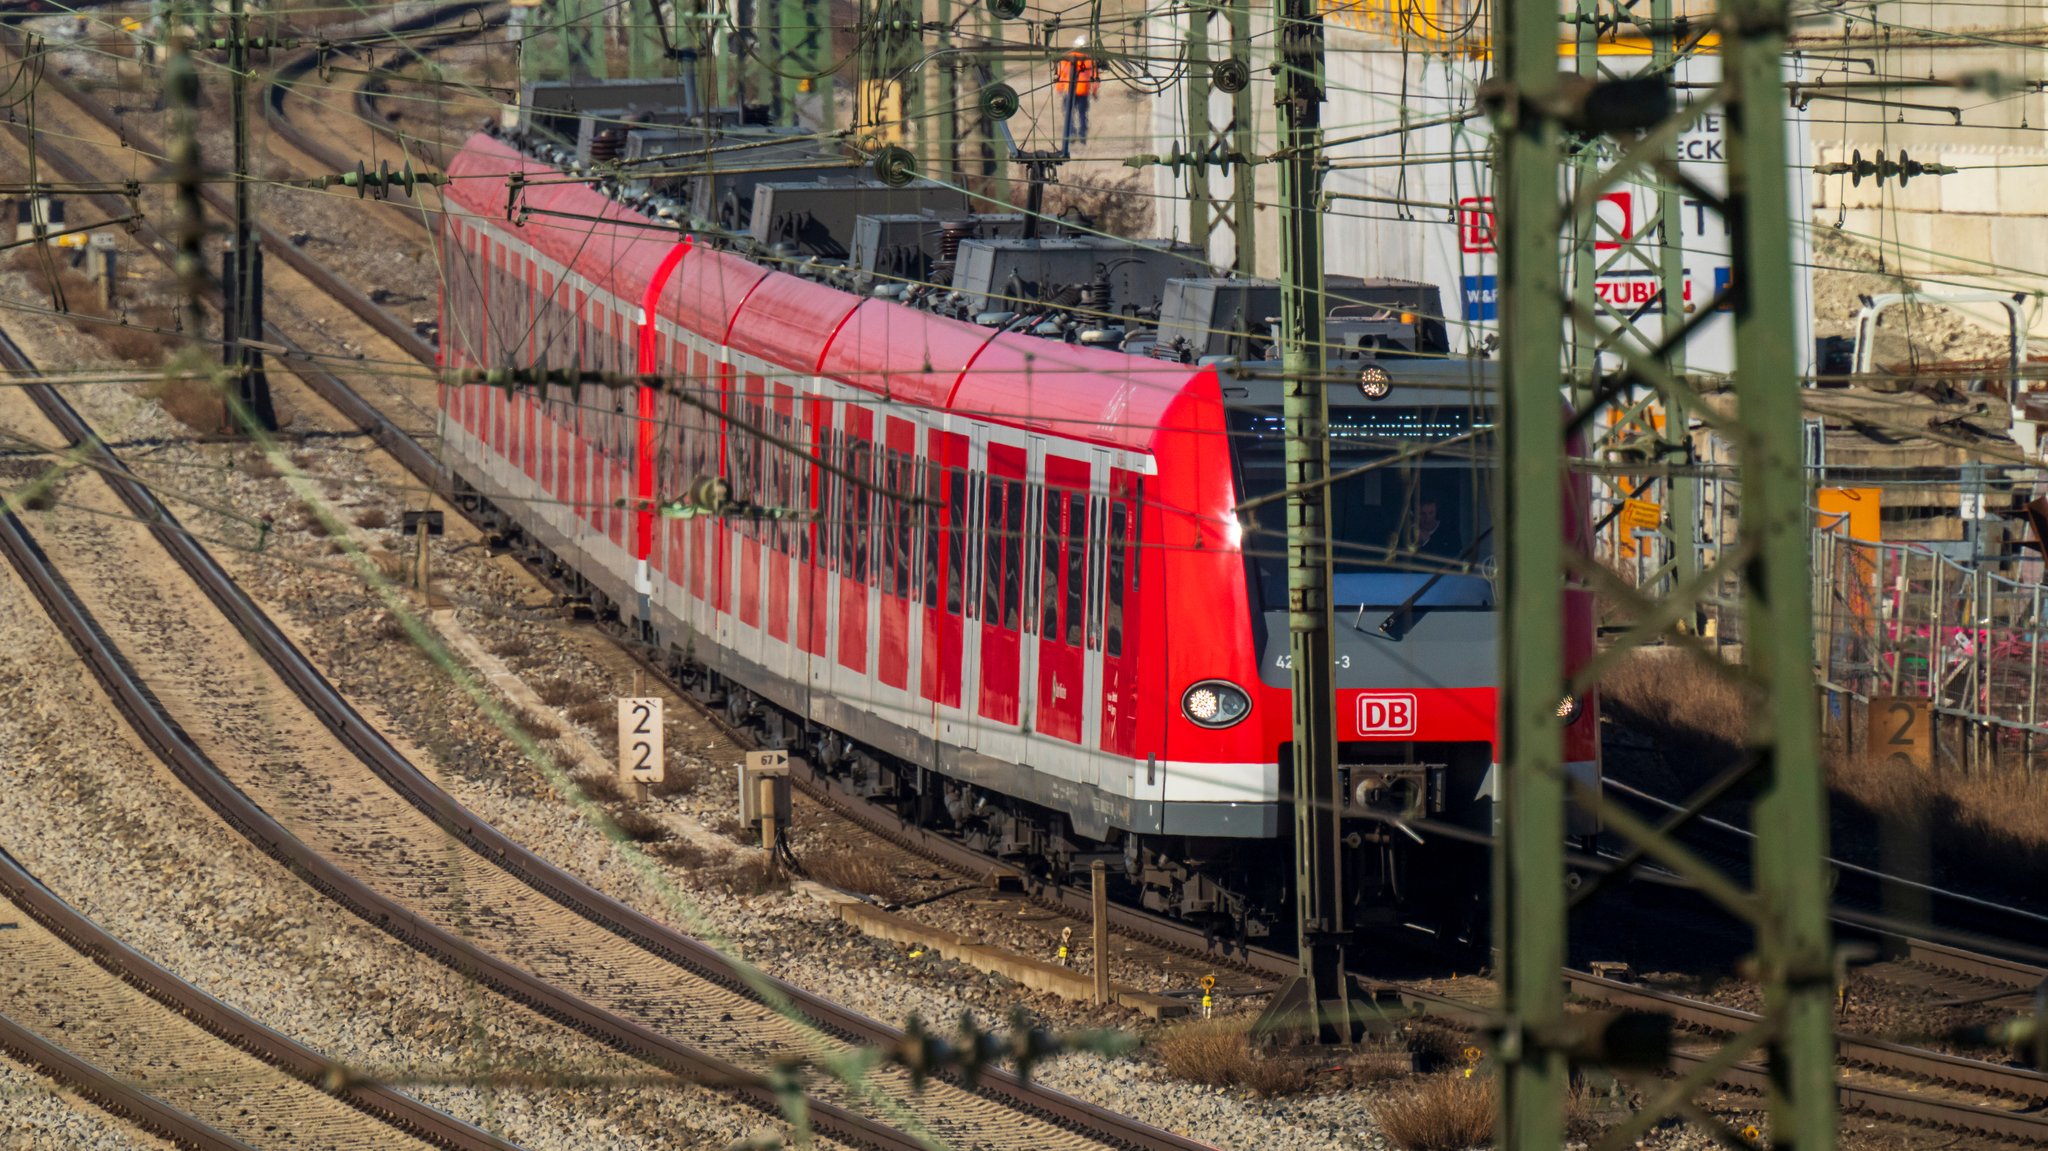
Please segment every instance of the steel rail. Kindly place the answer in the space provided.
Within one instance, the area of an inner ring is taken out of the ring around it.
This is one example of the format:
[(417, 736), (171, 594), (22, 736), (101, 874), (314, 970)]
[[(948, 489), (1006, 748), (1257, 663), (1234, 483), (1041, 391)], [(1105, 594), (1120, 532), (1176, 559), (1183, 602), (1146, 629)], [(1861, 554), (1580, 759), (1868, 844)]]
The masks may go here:
[(217, 1130), (114, 1077), (0, 1013), (0, 1048), (104, 1109), (178, 1145), (195, 1151), (254, 1151), (250, 1146)]
[[(319, 67), (320, 54), (317, 50), (303, 53), (287, 61), (270, 77), (264, 112), (274, 132), (335, 173), (349, 171), (355, 160), (341, 155), (293, 122), (284, 105), (297, 91), (296, 82)], [(422, 31), (474, 13), (482, 15), (488, 5), (473, 3), (450, 4), (389, 25), (384, 31), (399, 33)], [(353, 103), (369, 130), (390, 135), (404, 145), (394, 125), (375, 108), (374, 97), (379, 91), (379, 78), (368, 78), (355, 91)], [(412, 47), (421, 54), (459, 41), (494, 26), (487, 16), (484, 24), (465, 27)], [(404, 218), (425, 228), (424, 222), (407, 213)]]
[(2032, 990), (2048, 982), (2048, 969), (2000, 957), (1977, 953), (1938, 943), (1908, 938), (1904, 958), (1910, 962), (1968, 978), (2004, 985), (2023, 990)]
[[(469, 943), (376, 891), (308, 847), (241, 793), (179, 726), (135, 674), (78, 598), (38, 551), (10, 556), (71, 645), (147, 745), (210, 807), (236, 831), (341, 906), (447, 966), (512, 999), (648, 1063), (686, 1079), (732, 1092), (768, 1114), (783, 1115), (781, 1098), (769, 1076), (736, 1066), (591, 1004)], [(52, 388), (38, 383), (25, 390), (69, 440), (101, 457), (99, 470), (121, 498), (183, 566), (199, 547)], [(823, 1100), (811, 1099), (808, 1104), (814, 1127), (857, 1145), (892, 1151), (928, 1151), (924, 1141)], [(34, 371), (16, 347), (0, 335), (0, 362), (19, 373)], [(217, 603), (222, 590), (215, 581), (233, 582), (224, 571), (213, 567), (210, 576), (196, 576)]]
[[(0, 849), (0, 898), (6, 899), (72, 949), (123, 982), (227, 1044), (250, 1055), (408, 1135), (456, 1151), (516, 1151), (516, 1146), (380, 1083), (360, 1080), (349, 1068), (255, 1020), (187, 982), (121, 942), (70, 905), (22, 867), (11, 855)], [(49, 565), (13, 513), (0, 513), (0, 545), (18, 570)], [(54, 620), (49, 585), (33, 581), (29, 588)]]

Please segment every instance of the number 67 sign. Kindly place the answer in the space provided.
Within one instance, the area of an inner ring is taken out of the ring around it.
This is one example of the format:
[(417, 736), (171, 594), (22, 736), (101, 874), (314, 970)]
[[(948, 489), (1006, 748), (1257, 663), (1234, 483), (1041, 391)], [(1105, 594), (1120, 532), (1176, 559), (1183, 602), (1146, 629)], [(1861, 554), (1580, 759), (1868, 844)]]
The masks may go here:
[(663, 700), (658, 697), (630, 697), (618, 699), (619, 780), (626, 784), (653, 784), (664, 780)]

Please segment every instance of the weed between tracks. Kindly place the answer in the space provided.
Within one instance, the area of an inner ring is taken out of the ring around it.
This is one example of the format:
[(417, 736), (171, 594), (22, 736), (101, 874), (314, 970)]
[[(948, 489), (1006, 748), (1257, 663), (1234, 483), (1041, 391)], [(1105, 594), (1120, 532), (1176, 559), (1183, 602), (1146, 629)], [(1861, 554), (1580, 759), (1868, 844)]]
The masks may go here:
[(1165, 1031), (1150, 1044), (1168, 1073), (1178, 1078), (1215, 1087), (1247, 1089), (1266, 1097), (1303, 1091), (1309, 1084), (1309, 1065), (1301, 1059), (1261, 1051), (1253, 1046), (1249, 1032), (1252, 1020), (1246, 1017), (1181, 1024)]
[(877, 855), (838, 848), (806, 855), (802, 861), (805, 872), (814, 880), (845, 891), (872, 896), (892, 903), (901, 898), (900, 886), (894, 874)]
[(665, 840), (673, 837), (673, 831), (657, 817), (643, 810), (629, 808), (609, 813), (612, 821), (629, 838), (642, 843)]
[(611, 706), (602, 699), (600, 690), (582, 681), (566, 677), (556, 677), (542, 682), (535, 687), (536, 695), (548, 706), (560, 708), (584, 707), (595, 705)]
[(1492, 1143), (1496, 1110), (1493, 1080), (1486, 1077), (1467, 1078), (1456, 1072), (1425, 1077), (1411, 1085), (1391, 1092), (1369, 1105), (1370, 1114), (1386, 1139), (1405, 1151), (1460, 1151)]

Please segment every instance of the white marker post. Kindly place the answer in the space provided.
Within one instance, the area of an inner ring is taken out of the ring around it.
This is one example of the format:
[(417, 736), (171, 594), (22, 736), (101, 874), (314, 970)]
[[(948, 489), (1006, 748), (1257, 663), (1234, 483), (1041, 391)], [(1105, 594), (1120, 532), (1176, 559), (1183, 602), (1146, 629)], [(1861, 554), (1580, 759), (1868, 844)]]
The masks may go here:
[(664, 780), (665, 750), (663, 732), (663, 700), (659, 697), (629, 697), (618, 700), (619, 779), (621, 783), (632, 787), (636, 800), (643, 802), (651, 798), (651, 786)]

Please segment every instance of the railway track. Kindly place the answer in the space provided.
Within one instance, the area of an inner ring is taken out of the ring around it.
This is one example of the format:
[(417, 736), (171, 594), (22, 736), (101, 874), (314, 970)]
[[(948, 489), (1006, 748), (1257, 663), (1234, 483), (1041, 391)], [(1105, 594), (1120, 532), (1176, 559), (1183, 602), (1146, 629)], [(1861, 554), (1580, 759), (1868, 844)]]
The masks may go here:
[[(2048, 1121), (2034, 1111), (2047, 1096), (2038, 1073), (1845, 1035), (1841, 1105), (1847, 1111), (2024, 1142), (2048, 1143)], [(1006, 872), (1031, 885), (1032, 877), (973, 853), (951, 841), (901, 824), (894, 814), (850, 796), (818, 774), (799, 780), (812, 795), (899, 847), (970, 874), (985, 876)], [(1678, 1028), (1700, 1035), (1724, 1035), (1755, 1020), (1744, 1012), (1571, 971), (1565, 975), (1573, 992), (1585, 1000), (1657, 1011), (1672, 1016)], [(386, 445), (399, 444), (393, 455), (420, 479), (438, 486), (443, 479), (429, 452), (359, 397), (338, 376), (306, 381)], [(1180, 954), (1218, 959), (1218, 941), (1191, 927), (1123, 906), (1112, 906), (1113, 927), (1122, 934)], [(1471, 1018), (1478, 1012), (1470, 1002), (1411, 987), (1387, 987), (1411, 1009), (1454, 1018)], [(1265, 949), (1237, 948), (1221, 957), (1241, 970), (1275, 978), (1293, 972), (1293, 958)], [(1086, 916), (1086, 896), (1070, 889), (1037, 885), (1033, 897), (1070, 915)], [(1767, 1072), (1755, 1064), (1738, 1064), (1716, 1076), (1722, 1087), (1760, 1092)], [(351, 288), (337, 296), (372, 325), (396, 322)], [(1675, 1071), (1696, 1065), (1704, 1056), (1682, 1044), (1673, 1061)], [(337, 279), (321, 269), (307, 277), (317, 283)], [(2021, 968), (2006, 967), (2009, 979), (2024, 978)], [(650, 669), (663, 670), (636, 651)], [(1944, 961), (1964, 962), (1961, 951)], [(1978, 955), (1975, 961), (2002, 962)], [(419, 357), (431, 363), (430, 350)]]
[[(187, 579), (150, 581), (135, 567), (106, 564), (98, 537), (56, 561), (76, 582), (65, 585), (45, 564), (24, 570), (46, 601), (66, 608), (66, 634), (152, 745), (199, 795), (236, 829), (354, 913), (503, 994), (680, 1076), (726, 1089), (778, 1115), (783, 1096), (776, 1075), (794, 1055), (843, 1058), (855, 1044), (894, 1049), (902, 1033), (764, 976), (594, 890), (483, 823), (427, 780), (346, 703), (143, 486), (133, 480), (53, 388), (37, 386), (30, 397), (72, 445), (94, 445), (95, 463), (127, 514), (147, 524)], [(970, 1089), (945, 1072), (916, 1090), (907, 1072), (883, 1065), (857, 1090), (825, 1077), (808, 1088), (809, 1121), (816, 1129), (857, 1145), (904, 1150), (926, 1146), (1193, 1149), (1201, 1145), (992, 1069)], [(208, 611), (204, 595), (261, 655), (261, 663), (201, 635), (192, 613)], [(0, 362), (21, 373), (33, 371), (18, 349), (0, 347)], [(271, 813), (297, 813), (289, 830)]]
[[(460, 1151), (513, 1151), (512, 1145), (379, 1084), (363, 1081), (347, 1068), (249, 1018), (171, 974), (110, 936), (0, 852), (0, 895), (22, 914), (0, 934), (0, 1047), (44, 1070), (65, 1087), (165, 1138), (209, 1151), (311, 1144), (335, 1149), (437, 1147)], [(17, 565), (36, 565), (34, 547), (13, 515), (0, 515), (0, 546)]]

